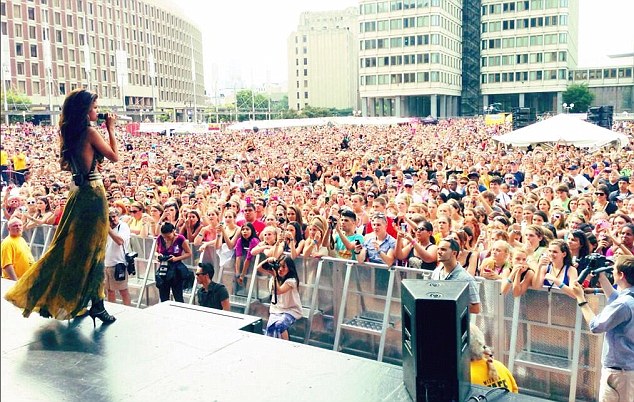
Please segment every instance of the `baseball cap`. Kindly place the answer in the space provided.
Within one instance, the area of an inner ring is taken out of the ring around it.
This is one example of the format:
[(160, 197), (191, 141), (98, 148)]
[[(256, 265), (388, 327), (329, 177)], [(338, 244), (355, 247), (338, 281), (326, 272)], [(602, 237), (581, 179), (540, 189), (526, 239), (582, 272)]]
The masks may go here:
[(568, 167), (568, 170), (575, 170), (579, 169), (579, 166), (575, 165), (572, 165)]
[(622, 181), (629, 183), (629, 177), (625, 176), (621, 176), (621, 178), (620, 176), (617, 182), (621, 182)]
[(436, 185), (431, 185), (433, 186), (430, 186), (429, 190), (438, 191), (441, 189)]

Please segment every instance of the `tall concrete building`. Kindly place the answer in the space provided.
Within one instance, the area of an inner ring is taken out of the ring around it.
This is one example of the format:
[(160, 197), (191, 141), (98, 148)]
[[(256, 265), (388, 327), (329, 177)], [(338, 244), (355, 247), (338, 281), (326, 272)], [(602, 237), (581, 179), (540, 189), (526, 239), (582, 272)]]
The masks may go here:
[(561, 111), (562, 95), (568, 84), (569, 72), (577, 68), (578, 54), (578, 0), (527, 0), (506, 2), (491, 0), (483, 0), (481, 8), (481, 87), (484, 106), (494, 103), (500, 103), (507, 110), (514, 106), (533, 108), (538, 111)]
[(305, 12), (301, 14), (297, 30), (289, 35), (288, 42), (288, 102), (291, 109), (300, 110), (307, 106), (345, 108), (358, 109), (358, 76), (357, 8), (349, 8), (341, 11), (313, 12)]
[(511, 1), (489, 0), (413, 0), (391, 1), (361, 0), (359, 22), (360, 94), (364, 115), (377, 116), (433, 116), (442, 117), (479, 114), (490, 104), (500, 102), (506, 110), (516, 106), (534, 107), (538, 112), (561, 110), (561, 97), (568, 83), (569, 72), (577, 67), (578, 2), (573, 0), (531, 0)]
[(101, 107), (125, 111), (134, 116), (162, 111), (181, 121), (196, 118), (196, 110), (204, 104), (204, 82), (201, 31), (170, 2), (161, 0), (1, 0), (0, 5), (0, 25), (2, 37), (2, 78), (5, 89), (12, 89), (29, 97), (36, 108), (58, 110), (66, 94), (78, 87), (84, 87), (99, 94)]

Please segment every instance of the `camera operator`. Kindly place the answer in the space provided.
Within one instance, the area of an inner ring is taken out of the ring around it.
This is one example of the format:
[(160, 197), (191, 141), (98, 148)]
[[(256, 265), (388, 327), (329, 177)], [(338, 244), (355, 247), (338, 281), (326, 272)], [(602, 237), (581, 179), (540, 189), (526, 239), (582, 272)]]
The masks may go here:
[(302, 317), (302, 307), (299, 292), (299, 280), (294, 261), (289, 255), (282, 255), (280, 258), (270, 257), (266, 259), (258, 265), (257, 270), (272, 276), (269, 285), (272, 298), (269, 311), (270, 314), (266, 330), (266, 335), (287, 340), (289, 339), (288, 329), (293, 325), (296, 320)]
[(128, 288), (128, 273), (126, 268), (125, 272), (125, 278), (122, 280), (115, 280), (115, 266), (118, 264), (126, 264), (125, 252), (130, 249), (130, 229), (128, 225), (119, 219), (119, 209), (112, 206), (109, 210), (109, 226), (104, 265), (105, 265), (105, 287), (107, 294), (107, 300), (110, 302), (116, 302), (116, 290), (120, 293), (124, 305), (131, 305), (131, 300)]
[(226, 288), (223, 284), (213, 282), (213, 278), (215, 271), (213, 265), (210, 263), (199, 263), (196, 272), (197, 281), (201, 286), (196, 293), (197, 301), (200, 306), (223, 310), (230, 310), (230, 301), (228, 292)]
[(343, 208), (340, 213), (340, 217), (339, 221), (331, 221), (329, 225), (329, 229), (327, 234), (330, 238), (331, 231), (335, 230), (334, 237), (334, 248), (335, 257), (346, 259), (355, 259), (356, 253), (355, 248), (358, 244), (362, 244), (364, 241), (364, 237), (356, 232), (356, 222), (357, 218), (355, 213), (351, 209)]
[(602, 369), (599, 393), (599, 402), (621, 402), (634, 400), (634, 256), (621, 256), (616, 259), (614, 270), (614, 279), (618, 290), (614, 290), (611, 284), (603, 272), (599, 274), (599, 282), (607, 298), (608, 304), (601, 312), (595, 315), (585, 298), (584, 289), (578, 282), (573, 283), (572, 290), (592, 333), (606, 333), (602, 356)]
[(159, 254), (159, 261), (164, 259), (168, 264), (167, 273), (160, 281), (157, 277), (157, 285), (161, 302), (167, 301), (170, 297), (170, 289), (174, 297), (174, 300), (178, 302), (184, 302), (183, 293), (183, 282), (188, 273), (188, 269), (182, 261), (190, 257), (192, 253), (188, 242), (184, 236), (176, 233), (176, 228), (171, 222), (164, 222), (160, 229), (161, 233), (157, 241), (157, 251)]

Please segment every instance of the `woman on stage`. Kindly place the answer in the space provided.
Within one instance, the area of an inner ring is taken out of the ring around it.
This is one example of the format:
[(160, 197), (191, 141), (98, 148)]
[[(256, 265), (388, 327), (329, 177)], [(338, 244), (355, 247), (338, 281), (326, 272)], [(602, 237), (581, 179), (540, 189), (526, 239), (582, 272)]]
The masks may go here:
[(23, 316), (28, 317), (34, 310), (42, 316), (63, 320), (74, 318), (92, 301), (89, 313), (94, 322), (97, 317), (106, 325), (116, 320), (106, 311), (104, 305), (104, 263), (106, 243), (108, 232), (108, 206), (101, 175), (97, 169), (98, 163), (105, 157), (115, 163), (119, 158), (115, 133), (116, 115), (108, 114), (106, 118), (107, 142), (90, 123), (97, 120), (97, 95), (82, 89), (76, 89), (65, 98), (60, 119), (61, 164), (62, 169), (71, 171), (73, 175), (73, 185), (64, 211), (49, 249), (21, 278), (6, 294), (4, 298), (23, 309)]

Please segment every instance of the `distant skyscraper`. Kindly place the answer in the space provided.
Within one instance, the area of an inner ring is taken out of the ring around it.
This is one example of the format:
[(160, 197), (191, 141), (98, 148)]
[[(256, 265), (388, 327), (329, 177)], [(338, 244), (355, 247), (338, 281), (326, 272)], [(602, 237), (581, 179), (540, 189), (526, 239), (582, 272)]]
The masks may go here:
[(316, 12), (303, 12), (297, 30), (290, 35), (288, 41), (288, 102), (291, 109), (300, 110), (309, 105), (315, 107), (358, 108), (358, 75), (357, 8), (350, 8), (340, 11)]

